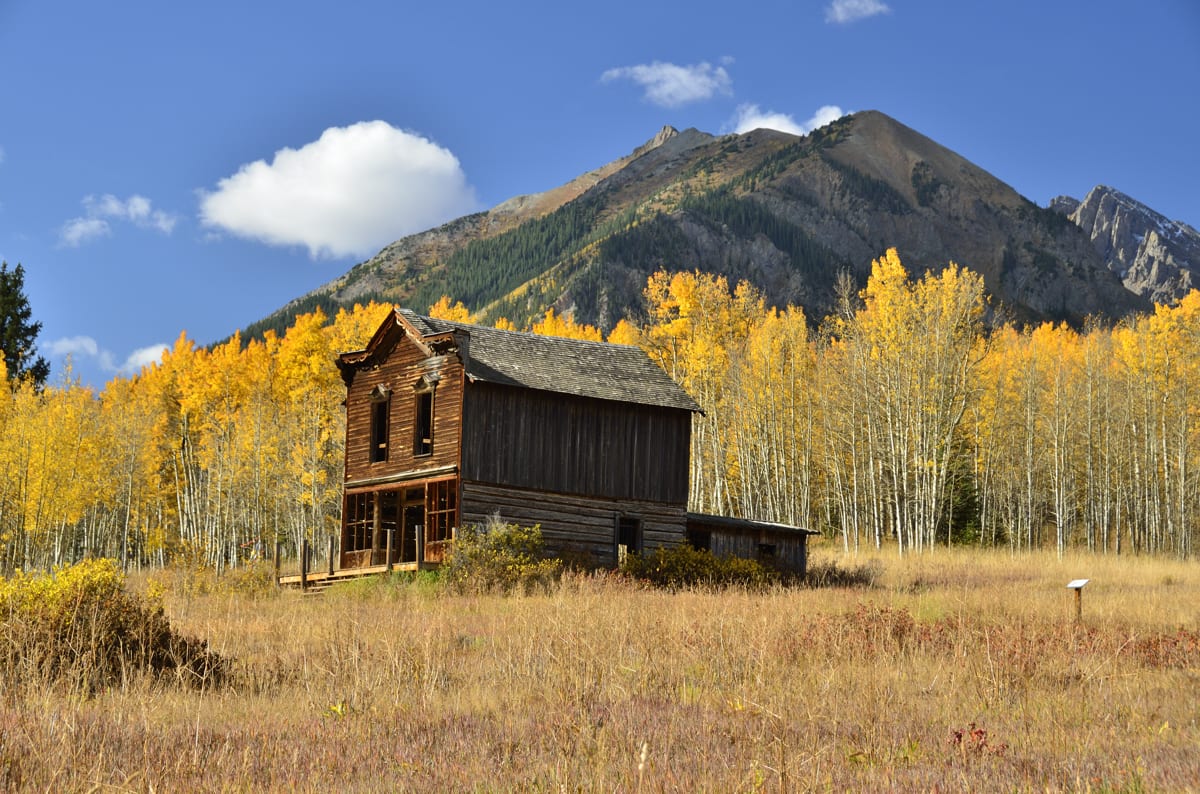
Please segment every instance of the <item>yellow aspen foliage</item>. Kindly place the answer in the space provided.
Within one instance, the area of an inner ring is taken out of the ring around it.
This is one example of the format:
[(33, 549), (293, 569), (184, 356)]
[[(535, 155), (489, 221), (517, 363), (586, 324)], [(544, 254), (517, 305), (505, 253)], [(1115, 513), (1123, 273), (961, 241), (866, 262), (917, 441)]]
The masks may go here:
[(607, 340), (610, 343), (636, 346), (640, 344), (642, 340), (642, 335), (639, 329), (627, 320), (623, 318), (619, 320), (609, 333)]
[(542, 320), (534, 324), (532, 328), (533, 333), (544, 336), (552, 336), (599, 342), (604, 340), (601, 332), (593, 326), (576, 323), (573, 318), (556, 315), (553, 308), (548, 308)]
[(394, 311), (394, 306), (388, 303), (380, 303), (373, 301), (365, 305), (355, 303), (351, 309), (340, 308), (327, 329), (331, 349), (339, 353), (364, 349), (367, 344), (386, 316)]
[(447, 295), (443, 295), (436, 303), (429, 307), (429, 316), (436, 319), (440, 319), (452, 322), (471, 323), (475, 321), (473, 316), (467, 308), (460, 302), (451, 303), (451, 298)]
[(514, 323), (505, 317), (500, 317), (494, 322), (493, 327), (499, 330), (516, 331), (517, 329)]

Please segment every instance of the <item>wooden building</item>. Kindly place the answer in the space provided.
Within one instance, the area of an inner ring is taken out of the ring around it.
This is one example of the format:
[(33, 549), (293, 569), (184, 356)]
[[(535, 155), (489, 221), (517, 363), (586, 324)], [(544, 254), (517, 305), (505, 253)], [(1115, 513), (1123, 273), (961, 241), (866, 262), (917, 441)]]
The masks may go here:
[(507, 331), (435, 319), (398, 309), (387, 317), (364, 350), (340, 355), (338, 364), (347, 387), (347, 427), (341, 569), (390, 564), (411, 568), (441, 562), (458, 526), (486, 523), (491, 516), (524, 525), (540, 524), (549, 551), (601, 565), (614, 565), (621, 552), (679, 545), (690, 537), (706, 537), (716, 552), (741, 532), (759, 555), (770, 545), (763, 524), (687, 513), (691, 418), (699, 406), (638, 348)]

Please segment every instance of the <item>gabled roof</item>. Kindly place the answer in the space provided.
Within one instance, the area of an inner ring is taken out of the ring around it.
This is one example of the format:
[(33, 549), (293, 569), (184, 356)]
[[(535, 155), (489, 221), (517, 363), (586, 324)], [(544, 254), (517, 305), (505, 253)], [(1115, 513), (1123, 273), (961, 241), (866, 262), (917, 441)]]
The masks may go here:
[[(399, 308), (384, 324), (398, 321), (420, 344), (452, 335), (460, 339), (458, 350), (469, 380), (628, 403), (694, 411), (701, 411), (697, 403), (638, 347), (545, 336), (430, 318)], [(365, 358), (357, 354), (345, 354), (340, 359), (347, 365)], [(377, 332), (373, 344), (382, 336)]]

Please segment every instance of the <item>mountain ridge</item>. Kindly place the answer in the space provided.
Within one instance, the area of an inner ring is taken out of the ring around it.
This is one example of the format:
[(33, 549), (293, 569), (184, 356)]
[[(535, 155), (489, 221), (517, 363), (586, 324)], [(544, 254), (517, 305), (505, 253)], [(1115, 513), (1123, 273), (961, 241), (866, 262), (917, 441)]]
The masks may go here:
[(521, 325), (551, 307), (606, 329), (627, 314), (637, 314), (646, 275), (658, 268), (706, 271), (753, 282), (774, 305), (799, 304), (815, 322), (832, 310), (840, 272), (864, 284), (872, 259), (894, 246), (914, 274), (954, 262), (980, 273), (998, 305), (1020, 321), (1062, 320), (1078, 324), (1093, 314), (1115, 319), (1150, 307), (1149, 300), (1128, 290), (1081, 227), (1067, 218), (1062, 206), (1039, 207), (982, 168), (879, 111), (862, 111), (800, 137), (768, 129), (719, 136), (667, 126), (626, 155), (543, 193), (515, 196), (487, 210), (399, 240), (261, 322), (283, 324), (287, 316), (319, 304), (329, 308), (374, 298), (422, 308), (446, 293), (492, 321), (502, 315)]

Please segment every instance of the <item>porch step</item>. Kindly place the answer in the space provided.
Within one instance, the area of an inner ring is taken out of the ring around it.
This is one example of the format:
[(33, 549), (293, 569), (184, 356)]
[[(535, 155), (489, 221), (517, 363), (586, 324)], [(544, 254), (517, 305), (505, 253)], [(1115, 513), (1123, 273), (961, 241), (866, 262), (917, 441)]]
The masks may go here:
[[(305, 593), (319, 594), (329, 587), (340, 582), (387, 574), (389, 568), (385, 565), (378, 565), (359, 568), (336, 570), (331, 574), (327, 571), (310, 571), (306, 578), (304, 589)], [(279, 576), (277, 582), (280, 587), (291, 588), (301, 588), (301, 576), (297, 574)], [(413, 563), (395, 563), (392, 567), (392, 571), (417, 570), (417, 565)]]

